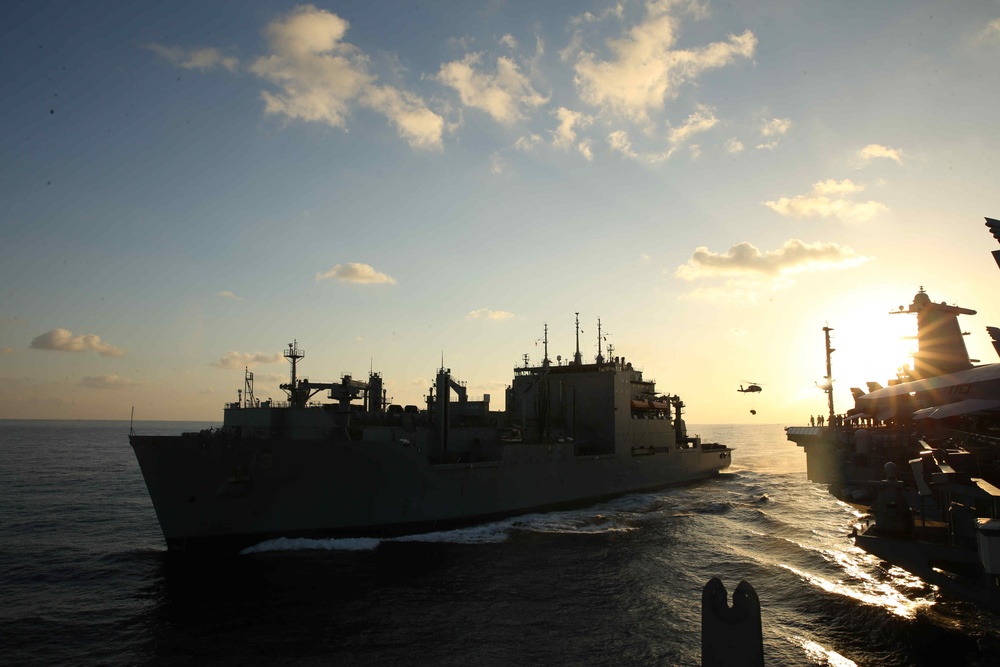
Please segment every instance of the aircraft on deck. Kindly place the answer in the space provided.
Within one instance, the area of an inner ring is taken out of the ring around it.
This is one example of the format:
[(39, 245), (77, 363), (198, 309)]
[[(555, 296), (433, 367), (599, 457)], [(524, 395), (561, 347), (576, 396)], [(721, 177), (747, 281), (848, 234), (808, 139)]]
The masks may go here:
[[(889, 314), (903, 313), (916, 314), (918, 350), (914, 355), (913, 369), (904, 367), (898, 378), (890, 381), (888, 387), (883, 388), (876, 383), (868, 383), (870, 392), (866, 394), (859, 388), (851, 388), (856, 406), (847, 415), (866, 415), (881, 419), (901, 417), (942, 419), (948, 417), (1000, 410), (1000, 362), (976, 366), (970, 358), (957, 319), (959, 314), (977, 314), (974, 310), (949, 305), (933, 303), (921, 287), (908, 308), (901, 307)], [(986, 327), (994, 346), (1000, 355), (1000, 332), (994, 327)], [(995, 237), (1000, 241), (1000, 221), (987, 218), (987, 225)], [(994, 255), (1000, 267), (1000, 251), (994, 251)]]

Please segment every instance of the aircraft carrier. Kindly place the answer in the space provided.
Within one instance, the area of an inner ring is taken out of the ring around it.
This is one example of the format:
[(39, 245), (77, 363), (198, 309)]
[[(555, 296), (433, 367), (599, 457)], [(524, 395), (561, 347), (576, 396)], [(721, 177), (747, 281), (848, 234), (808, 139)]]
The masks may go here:
[(373, 372), (363, 381), (344, 374), (337, 383), (318, 383), (297, 377), (297, 364), (306, 354), (293, 342), (283, 353), (291, 364), (291, 382), (280, 386), (289, 395), (286, 402), (254, 399), (252, 371), (247, 370), (239, 401), (225, 405), (223, 427), (168, 437), (130, 434), (130, 439), (169, 550), (234, 551), (274, 538), (399, 535), (437, 530), (525, 513), (586, 504), (632, 492), (642, 492), (710, 477), (731, 465), (732, 448), (689, 436), (682, 415), (684, 404), (679, 396), (658, 394), (655, 384), (623, 357), (603, 357), (599, 343), (595, 361), (585, 364), (579, 350), (579, 318), (574, 360), (551, 362), (546, 328), (544, 357), (540, 365), (529, 365), (527, 354), (506, 391), (506, 410), (493, 412), (489, 394), (474, 401), (447, 368), (440, 368), (422, 406), (388, 405), (381, 375)]

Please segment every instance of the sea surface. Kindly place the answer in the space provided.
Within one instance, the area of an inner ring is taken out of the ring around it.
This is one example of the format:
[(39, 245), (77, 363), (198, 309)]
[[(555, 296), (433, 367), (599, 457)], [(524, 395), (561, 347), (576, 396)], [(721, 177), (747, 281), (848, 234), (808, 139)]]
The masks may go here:
[[(761, 600), (766, 664), (771, 665), (1000, 665), (999, 618), (941, 594), (920, 580), (855, 548), (847, 535), (863, 513), (806, 480), (803, 450), (785, 440), (782, 425), (709, 425), (689, 427), (706, 439), (736, 446), (732, 467), (716, 479), (570, 511), (528, 515), (467, 529), (393, 539), (276, 540), (228, 557), (197, 558), (169, 556), (128, 440), (129, 422), (63, 421), (0, 421), (0, 664), (62, 664), (527, 665), (700, 665), (701, 591), (711, 577), (719, 577), (730, 593), (742, 579), (752, 584)], [(218, 424), (138, 421), (136, 432), (172, 434)]]

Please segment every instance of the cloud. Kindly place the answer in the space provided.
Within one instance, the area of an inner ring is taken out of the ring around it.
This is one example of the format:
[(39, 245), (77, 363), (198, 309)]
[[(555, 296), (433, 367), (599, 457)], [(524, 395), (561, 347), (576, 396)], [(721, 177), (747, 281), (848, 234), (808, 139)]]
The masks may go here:
[(668, 13), (674, 8), (670, 2), (649, 2), (645, 18), (619, 39), (608, 40), (607, 45), (612, 54), (611, 59), (601, 60), (592, 53), (584, 52), (578, 56), (575, 66), (575, 81), (581, 98), (587, 103), (638, 121), (647, 121), (650, 112), (662, 109), (666, 100), (675, 97), (683, 84), (693, 81), (706, 70), (724, 67), (739, 58), (752, 58), (758, 40), (749, 29), (740, 35), (730, 35), (727, 41), (713, 43), (698, 49), (675, 49), (679, 31), (679, 18)]
[(372, 86), (365, 92), (363, 103), (386, 116), (396, 128), (399, 135), (413, 148), (426, 149), (441, 149), (444, 121), (442, 117), (426, 107), (421, 98), (411, 93), (388, 86)]
[(512, 50), (516, 50), (518, 47), (518, 43), (515, 37), (509, 34), (505, 34), (499, 40), (501, 44), (507, 47)]
[(743, 143), (735, 138), (730, 138), (725, 144), (725, 149), (728, 153), (733, 154), (739, 153), (743, 151), (745, 147)]
[(627, 132), (623, 130), (619, 130), (611, 133), (606, 139), (612, 151), (620, 153), (629, 158), (642, 162), (653, 164), (666, 160), (673, 154), (674, 148), (662, 153), (638, 153), (633, 150), (631, 140)]
[(498, 153), (491, 154), (490, 165), (490, 172), (497, 175), (503, 174), (506, 168), (506, 163), (502, 156)]
[(859, 150), (857, 156), (859, 168), (866, 165), (876, 158), (886, 158), (895, 161), (897, 164), (902, 165), (903, 151), (899, 149), (895, 149), (876, 144), (870, 144)]
[(188, 69), (196, 69), (204, 72), (218, 67), (222, 67), (235, 73), (239, 65), (239, 61), (236, 57), (224, 55), (218, 48), (203, 48), (186, 51), (177, 47), (169, 47), (154, 43), (150, 43), (143, 47), (165, 58), (176, 66)]
[(411, 147), (421, 149), (440, 149), (444, 120), (428, 108), (419, 96), (393, 87), (375, 85), (376, 77), (368, 72), (369, 58), (352, 44), (343, 41), (350, 24), (335, 14), (304, 4), (269, 24), (265, 30), (270, 53), (255, 60), (249, 67), (250, 71), (276, 87), (275, 91), (262, 91), (261, 95), (265, 103), (265, 113), (343, 128), (353, 107), (358, 105), (384, 115), (395, 127), (398, 133)]
[(337, 281), (364, 284), (395, 284), (397, 280), (376, 270), (368, 264), (350, 262), (343, 264), (338, 264), (326, 272), (316, 274), (315, 278), (317, 282), (327, 279), (332, 279)]
[(814, 184), (811, 194), (794, 196), (793, 198), (783, 197), (777, 200), (762, 202), (768, 207), (780, 214), (796, 218), (817, 217), (835, 217), (846, 222), (865, 222), (878, 214), (890, 210), (887, 206), (877, 201), (857, 202), (849, 200), (845, 196), (864, 191), (864, 186), (847, 179), (840, 181), (830, 179)]
[(837, 270), (853, 267), (871, 259), (857, 253), (849, 247), (833, 243), (820, 242), (809, 244), (797, 239), (791, 239), (775, 250), (763, 252), (748, 242), (737, 243), (724, 253), (713, 253), (706, 247), (698, 247), (690, 260), (675, 271), (675, 276), (687, 281), (705, 278), (741, 276), (754, 276), (772, 278), (805, 272)]
[(241, 301), (244, 299), (238, 296), (231, 291), (226, 290), (217, 293), (216, 296), (222, 297), (236, 301)]
[(573, 111), (565, 107), (560, 107), (554, 113), (559, 122), (558, 128), (552, 132), (553, 136), (553, 146), (560, 148), (566, 149), (575, 144), (577, 138), (576, 127), (588, 127), (593, 121), (592, 117), (582, 113)]
[(528, 152), (532, 151), (537, 147), (543, 143), (543, 138), (537, 134), (532, 133), (519, 138), (515, 142), (513, 147), (518, 150)]
[(683, 124), (677, 127), (672, 127), (669, 134), (669, 139), (672, 144), (676, 144), (686, 141), (694, 135), (698, 133), (707, 131), (716, 125), (718, 121), (711, 108), (704, 105), (699, 105), (697, 110), (689, 116)]
[(78, 386), (94, 389), (116, 389), (136, 387), (142, 384), (127, 378), (123, 378), (116, 373), (111, 375), (103, 376), (86, 376), (81, 379)]
[(984, 29), (979, 33), (979, 41), (988, 43), (993, 42), (1000, 42), (1000, 18), (997, 18), (990, 21)]
[(540, 106), (549, 100), (534, 90), (528, 78), (519, 72), (516, 63), (508, 57), (497, 57), (495, 75), (477, 70), (482, 55), (470, 52), (461, 60), (444, 63), (434, 78), (439, 82), (455, 90), (464, 105), (484, 111), (495, 120), (504, 124), (510, 124), (524, 117), (521, 111), (522, 106)]
[(74, 335), (71, 331), (61, 328), (57, 328), (36, 337), (32, 340), (29, 347), (34, 349), (56, 351), (79, 352), (91, 351), (96, 352), (103, 356), (125, 356), (125, 351), (102, 341), (99, 336), (91, 334)]
[(790, 119), (783, 119), (775, 118), (763, 123), (760, 129), (761, 136), (772, 139), (768, 142), (760, 143), (754, 147), (758, 150), (772, 150), (778, 146), (780, 137), (786, 135), (792, 124)]
[(768, 121), (765, 121), (760, 131), (761, 135), (765, 137), (784, 136), (790, 128), (792, 123), (790, 119), (783, 119), (775, 118)]
[(486, 309), (485, 307), (477, 310), (470, 311), (466, 316), (467, 319), (478, 319), (483, 318), (491, 320), (503, 320), (513, 318), (514, 314), (507, 311)]
[(255, 363), (260, 364), (265, 364), (278, 363), (282, 358), (282, 354), (277, 353), (271, 354), (259, 353), (240, 353), (236, 351), (230, 351), (223, 356), (220, 360), (213, 362), (210, 365), (215, 367), (229, 370), (242, 368)]

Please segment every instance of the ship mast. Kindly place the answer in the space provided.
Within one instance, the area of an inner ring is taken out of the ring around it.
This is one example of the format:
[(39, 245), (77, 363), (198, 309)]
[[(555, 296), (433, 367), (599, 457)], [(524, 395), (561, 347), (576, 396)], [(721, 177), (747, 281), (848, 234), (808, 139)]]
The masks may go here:
[(825, 334), (826, 368), (826, 381), (824, 385), (824, 390), (828, 396), (829, 418), (828, 424), (832, 423), (835, 413), (834, 409), (833, 388), (833, 382), (831, 362), (831, 356), (835, 349), (831, 347), (831, 341), (830, 332), (834, 330), (828, 326), (824, 326), (823, 330)]
[(579, 323), (579, 313), (577, 312), (575, 313), (576, 317), (575, 323), (576, 331), (576, 351), (574, 357), (574, 364), (578, 365), (582, 364), (582, 356), (580, 352), (579, 337), (580, 332)]
[[(604, 358), (602, 354), (602, 338), (601, 327), (602, 327), (600, 318), (598, 318), (597, 324), (598, 330), (597, 334), (598, 348), (598, 353), (596, 357), (596, 361), (599, 365), (604, 362)], [(609, 353), (610, 356), (610, 350)]]
[(547, 327), (547, 323), (544, 323), (543, 345), (544, 355), (542, 365), (546, 368), (550, 366), (550, 360), (548, 356), (548, 348)]
[(291, 380), (289, 392), (290, 400), (294, 405), (296, 402), (297, 374), (297, 361), (305, 357), (305, 351), (297, 348), (297, 339), (292, 343), (288, 343), (288, 347), (284, 352), (284, 356), (291, 364)]

